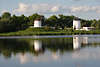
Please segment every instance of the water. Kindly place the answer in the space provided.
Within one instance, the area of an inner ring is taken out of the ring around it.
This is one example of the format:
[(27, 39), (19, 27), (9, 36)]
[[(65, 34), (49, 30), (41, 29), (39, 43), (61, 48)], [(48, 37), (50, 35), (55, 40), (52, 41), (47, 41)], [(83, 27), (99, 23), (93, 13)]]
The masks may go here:
[(14, 37), (16, 36), (10, 37), (0, 37), (0, 67), (100, 67), (100, 35), (74, 35), (72, 36), (28, 36), (18, 37), (20, 36)]

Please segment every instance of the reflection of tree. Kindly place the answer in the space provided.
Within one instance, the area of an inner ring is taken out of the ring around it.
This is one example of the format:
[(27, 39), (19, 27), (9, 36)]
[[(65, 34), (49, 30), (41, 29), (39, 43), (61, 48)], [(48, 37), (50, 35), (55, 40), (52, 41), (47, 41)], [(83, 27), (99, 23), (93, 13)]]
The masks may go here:
[(3, 39), (5, 40), (0, 40), (0, 52), (6, 57), (11, 57), (12, 52), (15, 56), (17, 52), (18, 54), (19, 52), (24, 53), (29, 50), (29, 48), (28, 43), (27, 43), (23, 41), (18, 41), (14, 39), (15, 40)]
[(35, 51), (34, 46), (34, 39), (1, 39), (0, 42), (0, 53), (4, 55), (6, 58), (10, 58), (12, 54), (15, 55), (18, 53), (23, 53), (23, 54), (27, 52), (34, 54), (32, 55), (38, 56), (39, 54), (43, 54), (45, 50), (50, 50), (48, 51), (55, 52), (60, 51), (61, 53), (72, 50), (73, 48), (72, 44), (73, 46), (72, 42), (73, 44), (72, 39), (73, 38), (56, 38), (58, 39), (54, 38), (55, 39), (51, 38), (49, 39), (40, 39), (42, 43), (42, 49), (38, 51)]
[[(48, 50), (54, 53), (57, 53), (59, 50), (60, 54), (63, 54), (65, 52), (74, 50), (73, 49), (73, 38), (47, 38), (45, 39), (0, 39), (0, 54), (4, 55), (6, 59), (7, 58), (9, 58), (13, 55), (11, 54), (16, 55), (18, 53), (23, 53), (23, 54), (27, 53), (27, 52), (32, 54), (36, 56), (41, 55), (39, 54), (44, 54), (45, 51)], [(100, 46), (99, 43), (94, 43), (96, 42), (92, 43), (84, 44), (82, 40), (81, 46), (82, 48), (85, 47), (90, 47), (91, 46), (96, 47)], [(35, 44), (34, 41), (38, 41), (41, 43), (37, 43), (41, 45), (41, 48), (37, 50), (35, 50), (34, 45)]]

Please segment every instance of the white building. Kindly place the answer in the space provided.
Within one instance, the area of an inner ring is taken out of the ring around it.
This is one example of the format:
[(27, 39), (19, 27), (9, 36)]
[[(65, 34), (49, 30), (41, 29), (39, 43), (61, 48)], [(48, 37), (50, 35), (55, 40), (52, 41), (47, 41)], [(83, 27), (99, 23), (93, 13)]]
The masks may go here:
[(94, 30), (94, 27), (83, 27), (82, 31), (83, 30), (90, 31), (90, 30)]
[(73, 29), (78, 30), (80, 30), (81, 26), (80, 20), (73, 20)]
[(38, 19), (34, 21), (34, 27), (42, 27), (42, 23), (40, 19)]

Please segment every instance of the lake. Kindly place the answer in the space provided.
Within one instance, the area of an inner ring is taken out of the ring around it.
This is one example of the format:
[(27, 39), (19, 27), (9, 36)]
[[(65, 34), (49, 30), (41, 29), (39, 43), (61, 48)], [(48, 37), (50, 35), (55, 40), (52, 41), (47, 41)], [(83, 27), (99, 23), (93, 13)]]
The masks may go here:
[(67, 35), (65, 36), (18, 36), (4, 37), (0, 37), (0, 67), (100, 67), (100, 35)]

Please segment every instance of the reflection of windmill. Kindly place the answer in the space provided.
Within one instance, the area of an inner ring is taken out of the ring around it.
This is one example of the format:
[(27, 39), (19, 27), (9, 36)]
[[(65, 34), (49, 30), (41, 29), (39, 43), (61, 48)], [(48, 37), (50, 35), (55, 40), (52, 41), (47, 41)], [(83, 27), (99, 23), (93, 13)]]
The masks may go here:
[(38, 56), (39, 54), (43, 54), (45, 50), (45, 49), (42, 43), (42, 40), (31, 40), (30, 43), (31, 47), (30, 45), (32, 51), (34, 54), (34, 55)]
[(34, 40), (34, 49), (35, 51), (39, 51), (42, 50), (42, 42), (39, 40)]
[(79, 49), (80, 48), (82, 44), (88, 44), (88, 37), (85, 37), (77, 35), (78, 36), (73, 36), (73, 48), (75, 49)]
[(73, 49), (79, 49), (81, 45), (81, 41), (79, 36), (74, 36), (73, 39)]

